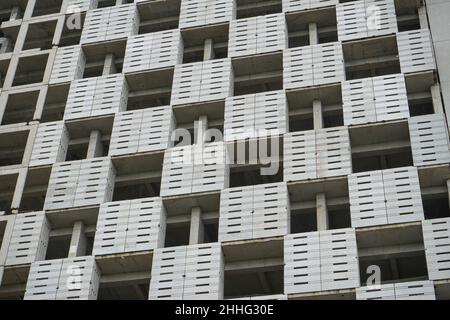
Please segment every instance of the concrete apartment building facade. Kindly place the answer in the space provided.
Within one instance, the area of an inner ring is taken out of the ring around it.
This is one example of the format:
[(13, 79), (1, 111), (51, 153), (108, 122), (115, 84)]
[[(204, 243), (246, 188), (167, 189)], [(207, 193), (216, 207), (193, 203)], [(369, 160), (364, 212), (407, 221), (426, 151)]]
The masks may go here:
[(450, 1), (442, 0), (68, 0), (0, 0), (0, 299), (245, 299), (249, 300), (298, 299), (450, 299), (450, 157), (449, 136), (450, 104)]

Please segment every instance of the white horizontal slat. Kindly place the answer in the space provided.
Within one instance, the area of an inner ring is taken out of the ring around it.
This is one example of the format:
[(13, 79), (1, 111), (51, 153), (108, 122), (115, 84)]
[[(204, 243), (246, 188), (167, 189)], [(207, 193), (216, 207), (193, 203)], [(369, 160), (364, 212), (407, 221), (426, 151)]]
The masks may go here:
[(124, 62), (123, 72), (128, 73), (170, 67), (182, 62), (183, 45), (180, 31), (179, 29), (161, 31), (142, 35), (138, 35), (128, 38)]
[(81, 44), (85, 44), (119, 39), (128, 37), (137, 34), (139, 25), (139, 17), (137, 12), (136, 5), (132, 3), (116, 6), (91, 10), (87, 12), (80, 41)]
[(252, 238), (258, 238), (283, 236), (289, 233), (290, 227), (290, 216), (288, 192), (286, 183), (282, 182), (283, 183), (274, 183), (254, 186), (253, 195), (253, 233)]
[[(192, 147), (194, 157), (192, 187), (192, 193), (200, 192), (213, 191), (213, 190), (218, 191), (228, 188), (229, 182), (229, 173), (227, 157), (227, 147), (221, 142), (216, 143), (211, 143)], [(196, 155), (201, 155), (202, 159), (195, 158)]]
[(425, 250), (429, 279), (436, 280), (446, 279), (450, 278), (450, 218), (442, 218), (438, 219), (425, 220), (422, 223)]
[(255, 137), (255, 101), (256, 95), (253, 94), (239, 96), (226, 98), (225, 103), (224, 128), (224, 141), (231, 141), (235, 140)]
[(373, 86), (375, 101), (377, 121), (385, 121), (409, 118), (410, 115), (409, 110), (405, 79), (402, 74), (395, 74), (397, 75), (392, 75), (376, 77), (373, 78)]
[(241, 56), (252, 55), (257, 53), (257, 34), (258, 20), (256, 16), (251, 18), (232, 20), (230, 23), (229, 31), (229, 35), (228, 56), (232, 58)]
[(428, 115), (413, 117), (409, 119), (409, 127), (412, 153), (415, 166), (431, 165), (449, 163), (450, 161), (450, 150), (448, 128), (443, 114), (431, 114), (433, 115)]
[(72, 207), (74, 203), (79, 174), (81, 165), (81, 161), (72, 161), (68, 162), (57, 163), (53, 165), (47, 189), (44, 205), (45, 210), (59, 209)]
[(346, 125), (354, 125), (375, 122), (377, 121), (376, 112), (375, 99), (373, 87), (373, 78), (364, 78), (366, 79), (361, 79), (345, 81), (342, 84), (343, 105), (344, 123)]
[(219, 0), (181, 0), (180, 21), (180, 28), (185, 28), (196, 27), (205, 25), (229, 22), (231, 20), (235, 18), (235, 1)]
[(157, 197), (153, 198), (147, 198), (131, 200), (130, 203), (130, 212), (127, 225), (126, 241), (125, 246), (125, 252), (130, 252), (147, 250), (151, 250), (163, 246), (165, 237), (165, 230), (166, 226), (165, 219), (166, 216), (164, 207), (161, 198)]
[(163, 169), (161, 181), (161, 190), (160, 192), (161, 196), (168, 196), (191, 193), (192, 191), (192, 184), (194, 171), (192, 147), (190, 146), (186, 146), (184, 147), (176, 147), (169, 149), (165, 152), (163, 165)]
[(112, 130), (109, 151), (109, 156), (114, 156), (126, 154), (137, 153), (138, 151), (141, 130), (143, 114), (143, 110), (136, 110), (132, 111), (120, 112), (114, 117), (114, 124)]
[(223, 299), (224, 273), (224, 262), (220, 243), (207, 244), (191, 245), (187, 247), (186, 256), (186, 262), (185, 277), (183, 293), (183, 299), (188, 300), (203, 300), (207, 299), (212, 300), (219, 300)]
[(362, 287), (356, 288), (356, 299), (359, 300), (395, 300), (395, 291), (394, 284), (382, 284), (377, 286), (367, 287)]
[(320, 232), (320, 248), (321, 270), (321, 290), (336, 290), (359, 287), (360, 281), (358, 258), (355, 229), (349, 228), (347, 229), (330, 230)]
[(283, 57), (283, 77), (284, 89), (292, 89), (311, 86), (314, 84), (313, 57), (313, 50), (312, 46), (306, 46), (304, 47), (300, 47), (289, 49), (284, 50)]
[(67, 4), (66, 10), (61, 12), (65, 12), (67, 14), (87, 11), (96, 8), (98, 4), (98, 0), (67, 0), (66, 4)]
[(76, 192), (73, 206), (75, 207), (99, 204), (106, 202), (111, 201), (113, 191), (115, 175), (115, 170), (112, 164), (111, 159), (107, 157), (97, 158), (83, 160), (81, 161), (80, 172), (77, 184)]
[(335, 42), (333, 43), (327, 43), (312, 46), (313, 62), (313, 84), (316, 86), (344, 81), (345, 79), (344, 60), (341, 42)]
[(253, 229), (252, 225), (253, 221), (253, 186), (244, 187), (225, 189), (221, 191), (219, 223), (219, 241), (225, 241), (251, 239), (253, 235)]
[(346, 175), (350, 174), (352, 170), (349, 133), (347, 127), (337, 127), (326, 129), (316, 130), (316, 135), (317, 173), (317, 178), (336, 176)]

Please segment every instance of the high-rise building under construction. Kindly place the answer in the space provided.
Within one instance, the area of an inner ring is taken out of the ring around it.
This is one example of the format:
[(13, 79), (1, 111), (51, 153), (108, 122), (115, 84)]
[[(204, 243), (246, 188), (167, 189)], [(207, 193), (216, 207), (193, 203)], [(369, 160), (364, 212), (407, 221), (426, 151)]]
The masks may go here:
[(450, 137), (450, 0), (0, 0), (0, 299), (289, 299), (450, 299)]

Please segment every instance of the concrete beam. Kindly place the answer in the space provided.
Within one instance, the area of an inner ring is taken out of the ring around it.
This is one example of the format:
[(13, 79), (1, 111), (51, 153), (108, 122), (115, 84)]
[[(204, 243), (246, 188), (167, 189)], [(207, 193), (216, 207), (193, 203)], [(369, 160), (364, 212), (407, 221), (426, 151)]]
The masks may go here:
[(190, 245), (195, 244), (203, 243), (204, 239), (204, 225), (202, 219), (201, 212), (201, 208), (197, 207), (193, 208), (192, 207), (191, 214), (190, 232), (189, 243)]
[(317, 230), (320, 231), (324, 231), (329, 229), (329, 223), (327, 205), (326, 201), (326, 197), (324, 193), (320, 193), (316, 195), (316, 204)]
[(90, 134), (88, 149), (86, 158), (89, 159), (93, 158), (100, 157), (103, 155), (103, 146), (101, 142), (101, 132), (98, 130), (92, 130)]
[(74, 223), (72, 235), (70, 244), (68, 257), (75, 257), (84, 256), (86, 253), (87, 240), (85, 232), (84, 223), (80, 221)]

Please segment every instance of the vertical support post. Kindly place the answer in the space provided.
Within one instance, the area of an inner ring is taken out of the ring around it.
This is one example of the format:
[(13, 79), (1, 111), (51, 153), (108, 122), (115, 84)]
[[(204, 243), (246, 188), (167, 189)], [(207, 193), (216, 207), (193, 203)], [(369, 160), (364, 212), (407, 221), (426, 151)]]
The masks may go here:
[(25, 187), (27, 177), (28, 169), (27, 167), (19, 169), (15, 188), (13, 196), (11, 203), (11, 209), (13, 209), (13, 213), (17, 213), (20, 206), (23, 194)]
[(191, 213), (190, 233), (189, 242), (190, 245), (202, 243), (204, 239), (204, 226), (201, 217), (201, 209), (200, 207), (199, 207), (192, 208)]
[(310, 45), (314, 45), (319, 44), (319, 40), (317, 24), (315, 23), (309, 23), (309, 35)]
[(14, 6), (11, 10), (11, 12), (10, 16), (9, 21), (17, 20), (21, 18), (21, 10), (19, 6)]
[(87, 239), (85, 233), (85, 227), (83, 222), (82, 221), (78, 221), (74, 223), (72, 235), (70, 245), (68, 257), (75, 257), (84, 256), (86, 253)]
[(205, 134), (208, 127), (208, 120), (206, 115), (199, 116), (199, 120), (194, 123), (194, 135), (195, 133), (194, 142), (196, 144), (203, 144), (205, 141)]
[(450, 207), (450, 179), (446, 181), (448, 193), (449, 209)]
[(320, 129), (321, 129), (324, 127), (323, 116), (322, 108), (322, 104), (320, 100), (314, 100), (313, 103), (313, 110), (314, 128), (315, 130)]
[(204, 42), (204, 55), (203, 60), (206, 61), (214, 59), (214, 44), (213, 39), (206, 39)]
[(441, 89), (439, 83), (435, 83), (437, 84), (432, 85), (430, 89), (431, 91), (432, 101), (435, 114), (436, 113), (444, 113), (444, 109), (441, 97)]
[(329, 229), (329, 223), (327, 207), (326, 202), (326, 198), (325, 194), (321, 193), (320, 193), (316, 195), (317, 225), (317, 230), (320, 231), (324, 231)]
[(103, 70), (102, 75), (108, 75), (116, 73), (115, 62), (115, 58), (113, 54), (107, 54), (105, 58)]
[(97, 157), (101, 157), (103, 154), (103, 147), (101, 141), (101, 132), (98, 130), (95, 130), (91, 131), (90, 136), (87, 154), (86, 158), (89, 159)]

